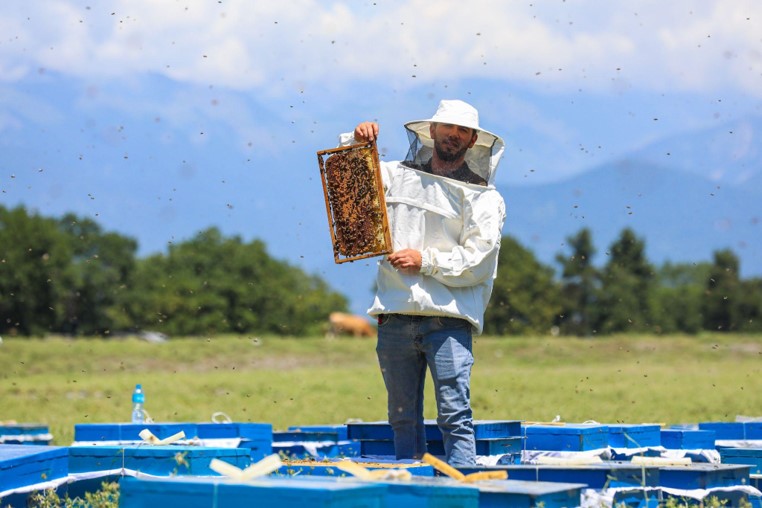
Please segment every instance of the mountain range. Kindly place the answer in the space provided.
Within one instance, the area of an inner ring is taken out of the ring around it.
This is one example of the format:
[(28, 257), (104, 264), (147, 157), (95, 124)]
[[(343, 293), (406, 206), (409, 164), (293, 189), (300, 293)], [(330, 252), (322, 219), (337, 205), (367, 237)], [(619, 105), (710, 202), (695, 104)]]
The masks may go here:
[(596, 167), (565, 181), (541, 185), (503, 185), (498, 187), (506, 200), (508, 215), (504, 232), (515, 237), (543, 262), (555, 265), (555, 254), (571, 252), (563, 245), (566, 239), (584, 227), (590, 229), (597, 254), (593, 261), (597, 266), (605, 263), (606, 251), (625, 226), (631, 228), (645, 242), (647, 258), (654, 263), (712, 261), (713, 251), (730, 248), (739, 258), (742, 277), (762, 276), (762, 156), (759, 149), (762, 135), (762, 118), (748, 118), (705, 131), (684, 134), (655, 142), (620, 159)]

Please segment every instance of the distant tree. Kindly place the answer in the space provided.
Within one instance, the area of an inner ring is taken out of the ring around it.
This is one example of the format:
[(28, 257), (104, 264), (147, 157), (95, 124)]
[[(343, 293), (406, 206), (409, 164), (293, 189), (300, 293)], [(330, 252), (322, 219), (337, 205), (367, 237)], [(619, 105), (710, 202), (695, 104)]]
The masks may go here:
[(0, 330), (4, 334), (35, 335), (55, 331), (63, 315), (62, 299), (64, 290), (70, 283), (67, 270), (70, 264), (71, 253), (69, 245), (55, 220), (28, 213), (23, 206), (8, 210), (0, 205), (0, 243), (3, 247), (0, 257)]
[(555, 260), (561, 265), (561, 310), (558, 323), (562, 333), (580, 336), (590, 335), (592, 331), (592, 315), (600, 283), (600, 273), (591, 262), (596, 252), (592, 242), (592, 234), (588, 228), (584, 228), (575, 235), (567, 238), (567, 244), (572, 254), (568, 256), (558, 253)]
[(316, 330), (332, 310), (346, 310), (347, 304), (345, 297), (333, 291), (318, 277), (308, 275), (298, 268), (272, 258), (267, 254), (264, 243), (258, 240), (245, 244), (239, 237), (225, 238), (217, 228), (210, 228), (199, 233), (189, 241), (170, 246), (168, 255), (155, 255), (140, 261), (129, 300), (125, 305), (134, 322), (144, 328), (156, 329), (174, 335), (196, 335), (218, 332), (249, 333), (303, 334)]
[(742, 300), (741, 283), (739, 275), (739, 261), (736, 255), (728, 249), (714, 252), (713, 261), (707, 282), (705, 296), (702, 303), (705, 329), (715, 331), (732, 331), (738, 328), (741, 317), (740, 313)]
[(498, 274), (494, 284), (492, 296), (485, 315), (485, 333), (499, 335), (530, 333), (547, 333), (552, 326), (560, 310), (559, 289), (555, 282), (552, 268), (542, 265), (531, 252), (522, 246), (510, 236), (503, 236), (498, 263)]
[(762, 278), (755, 278), (741, 281), (741, 297), (739, 303), (739, 311), (740, 319), (738, 325), (739, 330), (747, 332), (762, 332)]
[(137, 245), (135, 240), (115, 233), (103, 232), (100, 226), (91, 219), (79, 218), (72, 214), (66, 214), (59, 222), (59, 229), (65, 233), (71, 255), (69, 271), (71, 282), (65, 292), (64, 301), (64, 321), (61, 326), (63, 331), (74, 334), (81, 333), (89, 335), (98, 334), (107, 334), (114, 330), (128, 328), (131, 324), (120, 308), (119, 293), (124, 292), (130, 283), (135, 268)]
[(666, 262), (657, 270), (652, 295), (652, 302), (651, 306), (654, 329), (660, 333), (698, 333), (703, 328), (702, 301), (711, 266), (709, 263), (674, 263)]
[(654, 269), (645, 257), (645, 243), (629, 228), (625, 228), (609, 250), (609, 259), (603, 268), (601, 292), (596, 307), (596, 329), (598, 333), (611, 333), (649, 330), (651, 326), (650, 294), (654, 281)]

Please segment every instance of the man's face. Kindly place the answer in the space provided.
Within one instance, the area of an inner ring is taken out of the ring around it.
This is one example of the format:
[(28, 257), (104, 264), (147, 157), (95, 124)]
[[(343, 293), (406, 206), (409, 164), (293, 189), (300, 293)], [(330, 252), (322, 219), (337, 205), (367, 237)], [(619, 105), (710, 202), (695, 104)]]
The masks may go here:
[(430, 135), (434, 142), (434, 147), (439, 159), (448, 162), (456, 161), (463, 157), (468, 149), (472, 147), (476, 141), (478, 135), (475, 130), (470, 128), (451, 124), (441, 123), (432, 123), (430, 127)]

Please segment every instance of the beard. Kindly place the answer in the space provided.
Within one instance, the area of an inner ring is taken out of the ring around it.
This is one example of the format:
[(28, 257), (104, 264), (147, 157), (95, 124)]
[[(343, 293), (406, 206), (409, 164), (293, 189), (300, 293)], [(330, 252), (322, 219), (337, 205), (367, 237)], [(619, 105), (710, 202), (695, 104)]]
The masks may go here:
[(451, 162), (456, 161), (465, 156), (465, 154), (468, 149), (468, 145), (461, 145), (456, 141), (441, 140), (436, 139), (434, 145), (437, 155), (440, 160), (447, 162)]

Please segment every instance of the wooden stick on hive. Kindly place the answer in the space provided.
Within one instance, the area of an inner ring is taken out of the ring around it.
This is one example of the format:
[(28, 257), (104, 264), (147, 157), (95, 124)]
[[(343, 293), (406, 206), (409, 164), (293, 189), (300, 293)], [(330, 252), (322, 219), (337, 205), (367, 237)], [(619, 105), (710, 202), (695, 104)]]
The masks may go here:
[(364, 143), (317, 152), (323, 187), (335, 262), (340, 263), (391, 253), (391, 240), (379, 164), (377, 148), (375, 143)]

